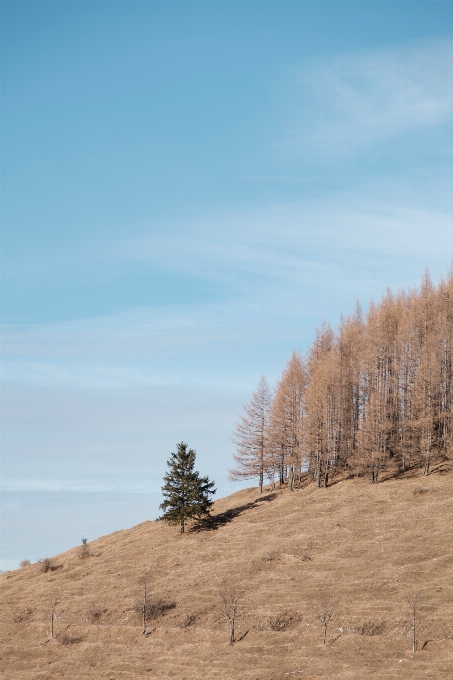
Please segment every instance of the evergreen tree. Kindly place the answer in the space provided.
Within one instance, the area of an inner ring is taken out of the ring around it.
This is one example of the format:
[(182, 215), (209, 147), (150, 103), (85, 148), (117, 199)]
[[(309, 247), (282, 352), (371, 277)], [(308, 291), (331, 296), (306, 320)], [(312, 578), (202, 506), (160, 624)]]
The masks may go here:
[(196, 452), (188, 447), (186, 443), (182, 442), (177, 445), (177, 453), (171, 453), (171, 457), (167, 464), (170, 468), (164, 478), (164, 485), (162, 489), (164, 500), (160, 506), (163, 511), (161, 518), (171, 524), (180, 524), (181, 533), (184, 533), (185, 524), (188, 519), (198, 518), (208, 513), (213, 502), (209, 497), (217, 491), (214, 487), (215, 481), (210, 481), (208, 477), (200, 477), (198, 472), (194, 470)]

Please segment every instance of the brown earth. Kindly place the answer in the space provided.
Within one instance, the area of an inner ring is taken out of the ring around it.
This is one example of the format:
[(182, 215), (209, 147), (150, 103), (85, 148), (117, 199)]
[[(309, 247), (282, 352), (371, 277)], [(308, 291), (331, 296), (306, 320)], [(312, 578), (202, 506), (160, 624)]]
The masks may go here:
[[(147, 678), (281, 680), (292, 678), (329, 679), (453, 678), (453, 547), (452, 543), (453, 477), (441, 464), (426, 478), (419, 471), (372, 486), (362, 479), (344, 480), (323, 491), (311, 484), (298, 491), (266, 491), (260, 498), (256, 489), (243, 490), (216, 502), (209, 527), (183, 535), (162, 522), (147, 522), (100, 538), (89, 545), (91, 556), (80, 560), (78, 547), (51, 559), (52, 570), (45, 573), (39, 563), (1, 574), (1, 632), (0, 677), (10, 680), (100, 679), (105, 680), (133, 680)], [(244, 594), (237, 638), (244, 638), (230, 646), (226, 623), (218, 613), (218, 587), (226, 577), (240, 586)], [(148, 569), (152, 594), (177, 605), (149, 624), (150, 635), (144, 638), (134, 604), (140, 594), (139, 579)], [(420, 619), (417, 632), (418, 652), (412, 654), (405, 596), (410, 589), (418, 591)], [(323, 647), (321, 626), (314, 615), (317, 601), (332, 595), (338, 604)], [(50, 599), (57, 596), (55, 638), (48, 641)]]

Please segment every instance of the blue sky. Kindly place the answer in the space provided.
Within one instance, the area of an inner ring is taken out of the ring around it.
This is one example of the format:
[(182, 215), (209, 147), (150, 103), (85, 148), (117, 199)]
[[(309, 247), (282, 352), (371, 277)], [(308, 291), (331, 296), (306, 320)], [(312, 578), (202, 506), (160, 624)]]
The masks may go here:
[(198, 469), (216, 480), (220, 496), (238, 488), (226, 479), (233, 452), (231, 434), (238, 415), (263, 372), (275, 383), (293, 348), (305, 352), (322, 320), (333, 322), (386, 291), (418, 284), (427, 265), (435, 281), (451, 266), (453, 250), (452, 196), (453, 46), (452, 2), (370, 1), (299, 2), (235, 1), (89, 2), (1, 2), (2, 436), (2, 568), (15, 568), (20, 559), (48, 556), (87, 539), (157, 517), (166, 459), (181, 439), (197, 450)]

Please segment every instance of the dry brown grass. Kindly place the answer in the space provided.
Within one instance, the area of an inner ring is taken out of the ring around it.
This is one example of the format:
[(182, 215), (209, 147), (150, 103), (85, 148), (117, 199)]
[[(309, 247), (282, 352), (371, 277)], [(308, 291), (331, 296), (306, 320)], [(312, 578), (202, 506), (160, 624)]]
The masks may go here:
[[(433, 475), (395, 479), (373, 486), (360, 479), (339, 482), (325, 491), (310, 485), (299, 491), (278, 491), (258, 496), (256, 489), (244, 490), (216, 502), (212, 519), (201, 529), (184, 535), (161, 522), (147, 522), (90, 542), (90, 557), (80, 561), (77, 547), (52, 559), (58, 570), (44, 572), (40, 563), (0, 575), (2, 603), (0, 676), (8, 680), (52, 680), (63, 678), (82, 680), (136, 680), (145, 678), (279, 680), (290, 678), (333, 679), (453, 678), (453, 548), (451, 538), (451, 519), (453, 515), (453, 475)], [(177, 605), (152, 621), (153, 632), (145, 638), (135, 606), (140, 576), (149, 572), (152, 596)], [(218, 589), (223, 581), (234, 582), (245, 593), (235, 638), (243, 640), (230, 646), (226, 623), (218, 614)], [(419, 650), (413, 655), (405, 618), (405, 594), (413, 588), (420, 597)], [(323, 648), (322, 631), (314, 613), (317, 601), (332, 594), (337, 604)], [(49, 599), (58, 592), (54, 639), (47, 642)]]

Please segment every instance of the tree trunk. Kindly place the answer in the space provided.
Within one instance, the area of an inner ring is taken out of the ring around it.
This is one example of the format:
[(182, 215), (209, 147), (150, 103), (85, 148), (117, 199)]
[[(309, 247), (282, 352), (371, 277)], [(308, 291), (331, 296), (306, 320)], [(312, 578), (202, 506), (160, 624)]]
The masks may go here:
[(323, 644), (326, 645), (326, 640), (327, 628), (327, 624), (324, 624), (324, 633)]
[(233, 644), (235, 641), (234, 628), (234, 624), (232, 624), (230, 628), (230, 644)]
[(427, 455), (425, 458), (424, 475), (428, 475), (429, 474), (430, 462), (430, 455)]
[(292, 465), (289, 469), (288, 484), (288, 488), (291, 492), (293, 490), (294, 484), (294, 471)]
[(184, 519), (181, 519), (180, 532), (180, 533), (184, 533)]

